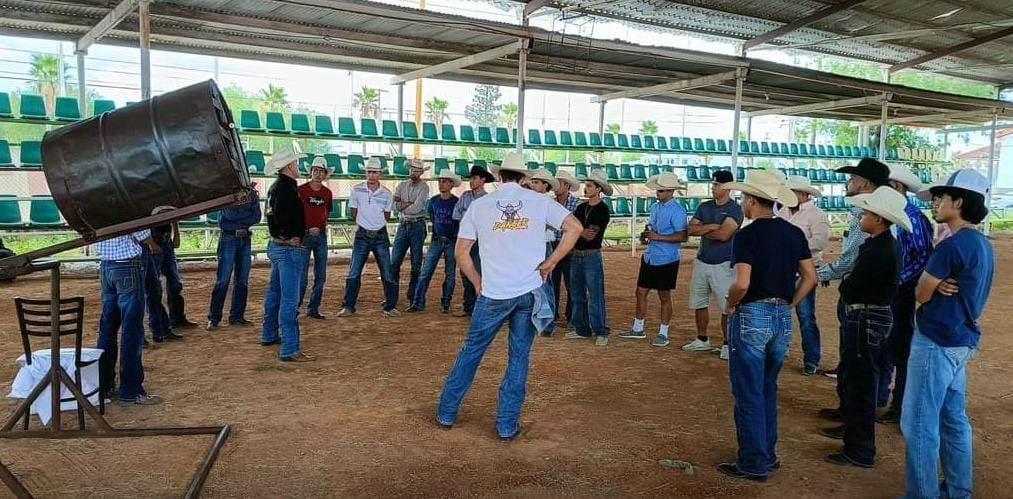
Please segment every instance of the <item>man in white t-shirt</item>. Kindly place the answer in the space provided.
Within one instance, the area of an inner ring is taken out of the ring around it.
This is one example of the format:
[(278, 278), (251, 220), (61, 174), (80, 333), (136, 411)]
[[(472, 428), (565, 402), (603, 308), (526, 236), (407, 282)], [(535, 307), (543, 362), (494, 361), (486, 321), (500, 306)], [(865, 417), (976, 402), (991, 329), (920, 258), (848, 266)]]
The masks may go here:
[[(437, 424), (446, 429), (450, 429), (486, 350), (503, 324), (509, 322), (508, 363), (501, 386), (496, 427), (500, 439), (510, 440), (518, 435), (520, 411), (524, 399), (530, 349), (536, 332), (534, 312), (546, 309), (551, 320), (551, 289), (543, 285), (556, 265), (572, 249), (583, 228), (567, 209), (549, 197), (521, 187), (519, 183), (528, 173), (522, 154), (512, 152), (504, 160), (502, 166), (493, 168), (501, 183), (497, 190), (474, 201), (462, 219), (455, 251), (459, 268), (480, 293), (475, 305), (467, 335), (444, 385), (437, 410)], [(551, 255), (545, 257), (545, 226), (563, 229), (563, 238)], [(481, 276), (476, 270), (469, 252), (477, 240), (482, 263)]]
[(360, 277), (369, 254), (373, 253), (379, 269), (384, 288), (385, 298), (383, 314), (389, 317), (400, 316), (398, 310), (394, 308), (396, 291), (394, 285), (391, 261), (389, 236), (386, 228), (393, 208), (393, 195), (389, 189), (380, 184), (381, 166), (377, 157), (369, 160), (365, 169), (367, 181), (354, 186), (349, 201), (351, 216), (357, 226), (353, 244), (342, 309), (338, 317), (348, 317), (355, 313), (360, 284)]

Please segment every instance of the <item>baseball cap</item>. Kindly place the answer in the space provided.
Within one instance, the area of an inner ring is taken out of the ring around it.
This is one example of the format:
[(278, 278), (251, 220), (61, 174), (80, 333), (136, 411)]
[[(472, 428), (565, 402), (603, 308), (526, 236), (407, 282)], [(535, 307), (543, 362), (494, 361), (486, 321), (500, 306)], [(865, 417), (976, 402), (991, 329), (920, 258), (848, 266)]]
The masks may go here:
[(959, 189), (976, 193), (986, 198), (990, 191), (990, 182), (986, 177), (977, 171), (972, 169), (962, 169), (953, 173), (944, 181), (933, 184), (918, 193), (918, 197), (923, 200), (931, 200), (933, 194), (939, 194), (951, 189)]
[(718, 170), (714, 171), (711, 177), (713, 181), (720, 183), (726, 183), (734, 181), (734, 177), (731, 171), (727, 170)]

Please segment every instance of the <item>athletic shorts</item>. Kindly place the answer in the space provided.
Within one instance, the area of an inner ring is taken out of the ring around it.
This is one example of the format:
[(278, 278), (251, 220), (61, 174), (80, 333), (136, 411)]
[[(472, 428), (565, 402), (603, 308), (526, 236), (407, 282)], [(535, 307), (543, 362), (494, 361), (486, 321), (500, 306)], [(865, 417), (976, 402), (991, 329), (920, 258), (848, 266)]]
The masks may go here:
[(642, 258), (636, 287), (661, 291), (668, 291), (674, 289), (676, 285), (679, 269), (679, 260), (663, 265), (653, 265), (646, 263)]
[(734, 278), (733, 270), (729, 261), (718, 264), (708, 264), (698, 260), (694, 261), (690, 286), (689, 303), (690, 308), (694, 310), (708, 308), (711, 296), (715, 300), (722, 314), (727, 313), (727, 295)]

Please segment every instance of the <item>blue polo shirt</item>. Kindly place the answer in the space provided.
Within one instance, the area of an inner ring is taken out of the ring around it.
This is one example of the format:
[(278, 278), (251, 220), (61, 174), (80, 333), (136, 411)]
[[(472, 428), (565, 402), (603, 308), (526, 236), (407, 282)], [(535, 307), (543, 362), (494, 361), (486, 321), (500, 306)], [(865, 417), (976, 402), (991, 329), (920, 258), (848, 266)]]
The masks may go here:
[[(665, 203), (657, 202), (651, 208), (648, 222), (654, 231), (661, 235), (668, 236), (687, 229), (687, 215), (685, 209), (676, 199), (674, 197)], [(650, 241), (643, 255), (643, 261), (650, 265), (657, 266), (664, 265), (679, 261), (681, 244), (677, 243), (661, 241)]]
[(987, 237), (972, 228), (964, 228), (940, 242), (929, 258), (924, 271), (938, 279), (955, 278), (959, 292), (949, 297), (935, 292), (930, 299), (918, 309), (916, 318), (918, 330), (941, 347), (977, 347), (981, 333), (978, 323), (991, 289), (994, 270), (994, 260), (993, 249)]

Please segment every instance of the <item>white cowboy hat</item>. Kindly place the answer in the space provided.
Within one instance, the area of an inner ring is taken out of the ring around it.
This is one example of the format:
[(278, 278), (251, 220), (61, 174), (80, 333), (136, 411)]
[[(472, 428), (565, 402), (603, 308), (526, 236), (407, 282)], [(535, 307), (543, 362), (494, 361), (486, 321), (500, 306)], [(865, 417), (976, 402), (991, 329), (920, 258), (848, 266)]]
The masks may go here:
[(507, 154), (504, 158), (501, 165), (493, 165), (490, 170), (493, 175), (498, 175), (499, 171), (510, 171), (522, 174), (529, 177), (532, 171), (527, 168), (523, 155), (521, 153), (513, 152)]
[(727, 182), (723, 187), (730, 190), (736, 190), (754, 196), (773, 201), (789, 208), (797, 206), (798, 202), (794, 192), (786, 186), (786, 177), (777, 170), (756, 169), (747, 171), (744, 182)]
[(905, 185), (910, 192), (917, 193), (924, 189), (924, 185), (914, 173), (910, 171), (907, 167), (897, 165), (888, 167), (890, 171), (889, 176), (890, 180), (899, 182)]
[(290, 164), (298, 161), (300, 156), (291, 146), (285, 146), (273, 152), (270, 157), (265, 166), (265, 174), (269, 176), (276, 174)]
[(946, 177), (941, 177), (934, 183), (924, 188), (918, 194), (918, 198), (927, 201), (932, 200), (933, 192), (942, 193), (948, 188), (960, 189), (979, 194), (987, 199), (990, 189), (990, 183), (986, 177), (977, 171), (970, 169), (962, 169), (952, 173)]
[(457, 187), (461, 185), (462, 181), (461, 177), (449, 169), (443, 169), (442, 172), (434, 177), (438, 180), (443, 179), (448, 179), (454, 181), (454, 186)]
[(885, 186), (880, 186), (873, 192), (869, 194), (861, 194), (845, 198), (845, 203), (880, 216), (899, 226), (908, 232), (912, 232), (912, 223), (905, 211), (907, 201), (905, 197), (891, 187)]
[(532, 180), (536, 179), (548, 183), (551, 187), (554, 192), (559, 188), (559, 183), (549, 170), (544, 168), (540, 168), (534, 171), (530, 178)]
[(601, 188), (604, 195), (609, 196), (613, 195), (613, 190), (612, 186), (608, 182), (604, 172), (600, 170), (593, 170), (589, 175), (587, 181), (593, 182)]
[(821, 191), (813, 185), (808, 177), (797, 175), (787, 176), (786, 185), (790, 190), (808, 193), (813, 196), (817, 196), (818, 197), (822, 195)]
[(410, 169), (415, 170), (419, 170), (424, 172), (430, 169), (425, 166), (421, 159), (413, 158), (408, 161), (408, 165)]
[(569, 187), (569, 192), (573, 192), (577, 191), (580, 183), (574, 175), (565, 170), (560, 169), (555, 176), (556, 180), (559, 181), (566, 182)]
[(322, 156), (315, 157), (310, 166), (310, 171), (313, 168), (321, 168), (325, 170), (328, 174), (332, 174), (332, 170), (327, 163), (325, 158)]
[(382, 172), (382, 167), (379, 158), (375, 157), (371, 157), (367, 162), (364, 170), (367, 172), (371, 171)]
[(656, 191), (663, 190), (685, 191), (687, 185), (678, 176), (673, 173), (665, 172), (650, 177), (645, 183), (646, 188)]

